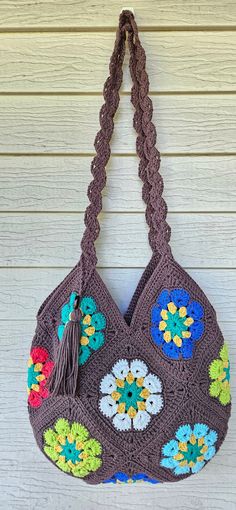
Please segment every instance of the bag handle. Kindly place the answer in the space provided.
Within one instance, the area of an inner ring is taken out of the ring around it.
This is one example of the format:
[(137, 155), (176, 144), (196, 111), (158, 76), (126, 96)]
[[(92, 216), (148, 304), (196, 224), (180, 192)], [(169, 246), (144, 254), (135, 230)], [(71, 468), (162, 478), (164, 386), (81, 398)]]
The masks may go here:
[(94, 244), (100, 232), (100, 225), (97, 217), (102, 209), (102, 191), (106, 183), (106, 173), (105, 169), (111, 153), (110, 142), (114, 128), (113, 119), (119, 104), (119, 90), (122, 82), (123, 74), (122, 68), (125, 52), (126, 30), (128, 33), (128, 42), (130, 54), (129, 66), (133, 84), (131, 91), (131, 101), (136, 110), (134, 114), (133, 125), (137, 133), (136, 150), (140, 159), (139, 166), (139, 176), (143, 182), (142, 197), (146, 204), (146, 211), (145, 215), (149, 230), (148, 239), (153, 252), (162, 254), (170, 249), (169, 244), (171, 229), (166, 221), (167, 211), (167, 206), (162, 196), (163, 190), (163, 179), (159, 172), (160, 164), (160, 154), (155, 146), (156, 140), (156, 130), (152, 120), (153, 106), (151, 100), (148, 96), (149, 84), (148, 76), (145, 68), (146, 56), (138, 35), (138, 30), (132, 11), (124, 10), (120, 15), (114, 48), (110, 61), (109, 69), (110, 73), (104, 85), (103, 94), (105, 101), (101, 108), (99, 118), (101, 128), (96, 136), (94, 144), (96, 154), (91, 163), (91, 172), (94, 178), (89, 185), (87, 193), (90, 203), (86, 209), (84, 218), (85, 228), (81, 242), (81, 258), (94, 267), (98, 263)]

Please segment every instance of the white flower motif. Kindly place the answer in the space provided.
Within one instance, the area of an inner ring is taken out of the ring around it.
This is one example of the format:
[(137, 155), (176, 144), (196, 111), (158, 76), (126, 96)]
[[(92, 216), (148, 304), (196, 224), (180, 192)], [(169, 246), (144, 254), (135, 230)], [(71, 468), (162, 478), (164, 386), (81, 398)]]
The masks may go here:
[(103, 397), (102, 398), (99, 403), (99, 405), (100, 409), (105, 416), (110, 417), (114, 416), (114, 414), (116, 414), (118, 406), (112, 398), (108, 395)]
[(130, 363), (130, 369), (133, 375), (137, 378), (146, 376), (148, 372), (148, 368), (145, 363), (141, 360), (136, 359)]
[(111, 374), (107, 374), (102, 380), (100, 386), (101, 392), (104, 393), (111, 394), (116, 388), (116, 381), (115, 377)]
[(122, 413), (120, 414), (116, 414), (114, 418), (113, 419), (113, 423), (116, 428), (121, 431), (129, 430), (131, 427), (131, 419), (127, 413)]
[(124, 359), (120, 359), (112, 368), (111, 373), (106, 374), (101, 381), (100, 388), (102, 395), (99, 402), (99, 409), (106, 417), (111, 419), (114, 426), (118, 431), (139, 430), (144, 430), (148, 425), (153, 415), (157, 415), (162, 409), (164, 404), (162, 394), (162, 384), (159, 378), (154, 374), (148, 372), (148, 367), (141, 359), (135, 359), (131, 361)]
[(127, 375), (129, 371), (129, 364), (127, 360), (121, 359), (114, 365), (112, 370), (116, 378), (125, 378)]
[(160, 380), (156, 375), (149, 373), (145, 378), (144, 383), (144, 387), (148, 389), (151, 393), (161, 393), (162, 389), (162, 385)]
[(151, 414), (156, 414), (162, 409), (163, 405), (163, 399), (161, 395), (153, 394), (152, 394), (147, 398), (146, 403), (146, 407), (147, 411)]
[(138, 411), (133, 421), (134, 429), (139, 430), (143, 430), (146, 428), (150, 421), (151, 420), (151, 416), (149, 415), (147, 411)]

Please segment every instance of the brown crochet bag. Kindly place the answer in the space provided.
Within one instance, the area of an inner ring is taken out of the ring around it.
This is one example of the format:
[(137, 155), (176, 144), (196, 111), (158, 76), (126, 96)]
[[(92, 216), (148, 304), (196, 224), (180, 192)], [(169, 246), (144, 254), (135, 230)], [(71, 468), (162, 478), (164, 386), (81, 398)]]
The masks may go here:
[[(124, 10), (120, 16), (114, 50), (110, 62), (110, 75), (106, 81), (103, 92), (105, 100), (100, 112), (101, 128), (95, 139), (96, 154), (91, 165), (93, 179), (88, 188), (89, 205), (85, 213), (85, 229), (82, 239), (80, 261), (43, 303), (37, 314), (37, 325), (31, 348), (28, 371), (28, 407), (30, 420), (38, 446), (49, 460), (65, 473), (82, 478), (89, 484), (144, 481), (154, 483), (180, 480), (200, 471), (216, 453), (225, 437), (231, 408), (230, 399), (228, 351), (217, 322), (216, 313), (202, 290), (174, 259), (169, 245), (170, 229), (166, 221), (167, 207), (162, 197), (163, 183), (159, 170), (161, 156), (155, 146), (156, 131), (152, 121), (152, 100), (148, 97), (149, 83), (145, 67), (145, 52), (141, 45), (133, 13)], [(133, 82), (131, 100), (135, 110), (133, 124), (137, 132), (137, 152), (140, 159), (139, 175), (143, 183), (143, 199), (146, 204), (146, 218), (149, 228), (149, 241), (152, 251), (152, 256), (139, 282), (126, 312), (122, 315), (96, 269), (97, 259), (94, 245), (100, 229), (97, 217), (102, 208), (101, 194), (106, 182), (105, 168), (110, 156), (110, 142), (114, 126), (113, 121), (119, 102), (119, 90), (122, 80), (122, 67), (125, 51), (126, 32), (130, 54), (130, 70)]]

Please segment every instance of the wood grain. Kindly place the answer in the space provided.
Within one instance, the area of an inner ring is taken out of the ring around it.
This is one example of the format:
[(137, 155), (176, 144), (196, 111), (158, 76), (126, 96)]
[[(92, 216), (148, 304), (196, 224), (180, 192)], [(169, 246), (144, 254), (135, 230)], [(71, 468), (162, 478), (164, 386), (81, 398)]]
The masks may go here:
[[(93, 32), (83, 33), (60, 33), (50, 34), (42, 32), (26, 34), (18, 33), (3, 34), (0, 38), (0, 92), (60, 92), (102, 92), (103, 86), (108, 73), (108, 64), (113, 47), (115, 38), (115, 33), (96, 33), (96, 53), (94, 49), (94, 36)], [(212, 91), (235, 91), (236, 75), (235, 55), (236, 49), (236, 32), (186, 32), (141, 32), (140, 37), (145, 49), (147, 57), (147, 67), (150, 83), (150, 90), (155, 92)], [(124, 65), (124, 78), (121, 91), (129, 91), (131, 86), (131, 80), (128, 66), (129, 56), (127, 50)]]
[[(0, 186), (1, 192), (0, 211), (21, 211), (40, 212), (52, 211), (82, 212), (88, 204), (87, 187), (92, 177), (90, 170), (91, 156), (69, 157), (58, 157), (22, 156), (18, 157), (0, 156)], [(171, 212), (236, 212), (236, 181), (233, 177), (235, 172), (236, 162), (236, 156), (187, 157), (173, 157), (163, 156), (161, 160), (161, 172), (165, 183), (164, 196)], [(107, 177), (107, 184), (103, 192), (103, 211), (124, 212), (144, 212), (145, 205), (141, 198), (142, 183), (138, 177), (138, 169), (139, 159), (135, 156), (123, 158), (112, 156), (106, 169)]]
[[(2, 28), (11, 28), (44, 27), (48, 29), (51, 27), (62, 27), (63, 30), (67, 27), (77, 27), (82, 29), (106, 27), (115, 29), (117, 25), (117, 19), (122, 8), (125, 7), (120, 0), (112, 0), (112, 9), (109, 3), (102, 0), (42, 0), (39, 2), (35, 0), (4, 0), (0, 5), (0, 18)], [(171, 0), (159, 0), (157, 3), (152, 0), (146, 0), (145, 3), (141, 0), (132, 0), (132, 6), (135, 10), (136, 18), (140, 28), (145, 27), (149, 28), (182, 27), (195, 28), (193, 27), (224, 26), (226, 27), (235, 25), (235, 20), (236, 10), (234, 2), (227, 0), (209, 0), (205, 3), (200, 0), (191, 0), (186, 3), (185, 0), (178, 0), (178, 2)]]
[[(27, 267), (28, 268), (0, 268), (0, 286), (1, 290), (0, 299), (0, 320), (5, 321), (11, 320), (12, 316), (12, 309), (14, 309), (14, 319), (18, 321), (31, 321), (36, 317), (36, 313), (43, 301), (64, 278), (69, 272), (71, 268), (40, 268), (36, 269)], [(234, 313), (236, 306), (236, 271), (224, 269), (189, 269), (188, 272), (193, 279), (200, 285), (217, 311), (218, 320), (222, 323), (233, 321), (235, 320)], [(144, 268), (125, 268), (99, 268), (99, 272), (108, 288), (123, 315), (127, 308)]]
[[(96, 134), (99, 129), (99, 109), (103, 103), (102, 96), (26, 96), (16, 96), (0, 96), (0, 110), (1, 122), (0, 127), (1, 153), (81, 153), (94, 151), (93, 145)], [(235, 95), (222, 95), (212, 95), (199, 96), (189, 95), (153, 96), (154, 113), (153, 120), (157, 128), (158, 138), (158, 145), (161, 152), (170, 153), (206, 153), (221, 152), (235, 153), (236, 110)], [(121, 153), (135, 152), (135, 146), (136, 134), (132, 128), (133, 116), (133, 109), (130, 103), (130, 98), (125, 96), (121, 100), (115, 121), (116, 125), (111, 147), (113, 152)]]
[[(49, 266), (68, 267), (76, 264), (80, 253), (79, 242), (84, 228), (82, 214), (57, 213), (53, 214), (37, 213), (31, 215), (17, 213), (7, 214), (1, 213), (0, 218), (0, 229), (1, 233), (0, 242), (0, 265), (5, 267), (10, 266), (36, 266), (40, 267)], [(235, 267), (236, 233), (235, 213), (221, 214), (194, 214), (190, 213), (180, 214), (170, 213), (168, 219), (172, 229), (172, 246), (175, 257), (183, 265), (187, 267)], [(100, 267), (143, 267), (149, 260), (151, 253), (147, 240), (147, 227), (143, 214), (135, 213), (131, 214), (125, 213), (118, 214), (102, 213), (101, 232), (96, 245)]]

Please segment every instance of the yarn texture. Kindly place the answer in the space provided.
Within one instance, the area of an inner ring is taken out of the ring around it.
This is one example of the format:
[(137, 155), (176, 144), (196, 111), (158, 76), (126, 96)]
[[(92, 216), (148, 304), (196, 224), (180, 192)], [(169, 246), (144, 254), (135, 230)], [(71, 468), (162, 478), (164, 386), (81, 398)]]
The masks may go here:
[[(149, 95), (149, 82), (146, 70), (146, 56), (140, 40), (133, 13), (125, 9), (120, 15), (114, 49), (110, 60), (109, 75), (103, 88), (104, 103), (100, 111), (100, 128), (94, 143), (96, 153), (91, 164), (92, 181), (88, 188), (89, 203), (84, 216), (85, 229), (81, 242), (81, 256), (78, 263), (42, 304), (37, 314), (37, 324), (31, 347), (28, 368), (28, 412), (34, 435), (39, 448), (52, 465), (68, 475), (81, 479), (90, 484), (146, 483), (156, 485), (181, 480), (199, 472), (216, 454), (226, 436), (231, 409), (230, 382), (230, 367), (228, 350), (217, 321), (216, 313), (205, 294), (191, 277), (174, 259), (169, 242), (171, 231), (166, 219), (167, 207), (163, 197), (163, 181), (160, 171), (160, 154), (156, 147), (156, 129), (152, 122), (153, 106)], [(146, 205), (145, 217), (149, 228), (148, 239), (152, 252), (151, 258), (140, 279), (126, 312), (122, 315), (98, 271), (95, 245), (100, 229), (98, 216), (102, 209), (102, 191), (106, 183), (106, 166), (110, 156), (110, 143), (114, 127), (114, 117), (119, 104), (119, 91), (123, 76), (122, 67), (127, 42), (130, 56), (129, 65), (132, 80), (131, 99), (134, 109), (133, 126), (137, 133), (136, 147), (139, 158), (139, 176), (143, 183), (142, 197)]]

